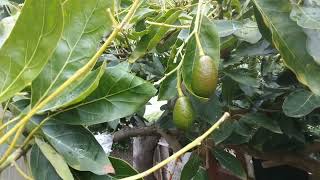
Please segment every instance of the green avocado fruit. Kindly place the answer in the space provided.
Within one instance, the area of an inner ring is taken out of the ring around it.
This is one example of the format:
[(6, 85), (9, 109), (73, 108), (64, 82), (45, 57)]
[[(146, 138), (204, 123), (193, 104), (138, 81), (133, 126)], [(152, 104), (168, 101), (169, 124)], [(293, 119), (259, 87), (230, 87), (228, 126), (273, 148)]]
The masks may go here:
[(178, 98), (175, 104), (173, 112), (173, 121), (176, 127), (183, 130), (187, 130), (192, 124), (194, 120), (195, 116), (195, 112), (194, 112), (190, 99), (187, 97), (183, 96)]
[(215, 91), (217, 85), (218, 77), (218, 70), (215, 64), (211, 58), (211, 57), (204, 55), (206, 56), (201, 56), (200, 59), (195, 61), (195, 63), (192, 75), (191, 84), (192, 89), (195, 94), (201, 97), (209, 98)]

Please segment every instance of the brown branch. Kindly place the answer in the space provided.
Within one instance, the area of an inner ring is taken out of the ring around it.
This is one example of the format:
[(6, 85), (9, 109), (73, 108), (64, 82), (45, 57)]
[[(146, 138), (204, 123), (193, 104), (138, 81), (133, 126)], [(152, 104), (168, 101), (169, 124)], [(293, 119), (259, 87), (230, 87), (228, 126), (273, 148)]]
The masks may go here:
[(320, 152), (320, 143), (315, 143), (307, 145), (306, 145), (305, 149), (301, 152), (303, 153), (301, 154), (308, 155), (312, 153)]
[(124, 128), (120, 130), (115, 132), (113, 135), (113, 141), (116, 142), (120, 141), (127, 138), (141, 136), (159, 136), (161, 135), (157, 132), (157, 128), (154, 126), (149, 126), (147, 127), (142, 127), (128, 128)]
[(319, 174), (320, 170), (320, 162), (307, 156), (300, 153), (290, 152), (263, 152), (250, 148), (247, 146), (239, 146), (237, 147), (233, 147), (233, 149), (237, 149), (259, 159), (268, 160), (275, 162), (283, 163), (306, 171), (315, 174)]

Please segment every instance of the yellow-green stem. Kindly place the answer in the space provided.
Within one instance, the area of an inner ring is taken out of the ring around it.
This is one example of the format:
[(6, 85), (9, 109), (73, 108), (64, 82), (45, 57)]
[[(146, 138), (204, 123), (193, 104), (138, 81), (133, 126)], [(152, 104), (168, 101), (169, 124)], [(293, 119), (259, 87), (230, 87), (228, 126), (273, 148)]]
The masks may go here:
[(197, 11), (195, 23), (195, 25), (194, 29), (196, 42), (199, 50), (199, 55), (201, 56), (205, 55), (203, 48), (201, 44), (200, 38), (199, 35), (201, 20), (200, 21), (202, 14), (202, 13), (201, 9), (203, 4), (203, 0), (199, 0)]
[(164, 27), (173, 28), (185, 29), (190, 28), (190, 25), (174, 25), (162, 23), (155, 22), (149, 21), (147, 19), (146, 23), (152, 25)]
[(203, 134), (190, 143), (186, 146), (180, 150), (169, 157), (148, 170), (136, 175), (121, 179), (122, 180), (134, 180), (142, 178), (147, 176), (161, 168), (165, 165), (169, 163), (170, 161), (174, 160), (182, 155), (191, 149), (202, 144), (200, 143), (209, 135), (215, 130), (219, 128), (219, 126), (231, 115), (227, 112), (225, 112), (223, 116), (211, 127)]
[(22, 147), (24, 147), (29, 144), (30, 141), (35, 133), (49, 120), (50, 120), (51, 116), (50, 116), (46, 118), (39, 123), (28, 135), (24, 141), (22, 145)]
[[(92, 58), (91, 58), (87, 64), (80, 69), (72, 76), (67, 80), (51, 94), (42, 101), (35, 106), (29, 111), (27, 115), (22, 118), (19, 122), (3, 136), (0, 139), (0, 145), (4, 143), (9, 137), (13, 135), (14, 132), (18, 130), (15, 137), (20, 136), (24, 129), (24, 127), (31, 117), (37, 113), (40, 110), (48, 103), (59, 95), (66, 89), (75, 81), (80, 77), (87, 73), (88, 72), (93, 68), (96, 63), (98, 59), (112, 42), (117, 35), (128, 21), (129, 21), (140, 4), (140, 0), (135, 0), (132, 5), (128, 13), (123, 20), (112, 32), (108, 38), (105, 42)], [(8, 149), (2, 159), (6, 159), (10, 154), (12, 150)], [(13, 146), (16, 144), (12, 143), (11, 145)]]
[(16, 169), (17, 171), (21, 176), (27, 180), (35, 180), (33, 178), (29, 176), (25, 173), (23, 171), (14, 160), (12, 163), (12, 164)]
[(177, 87), (178, 96), (180, 97), (184, 96), (181, 86), (182, 84), (181, 74), (181, 70), (179, 68), (177, 71), (177, 82), (176, 89)]
[(24, 126), (25, 125), (21, 126), (18, 130), (11, 143), (5, 152), (0, 160), (0, 165), (6, 161), (6, 160), (10, 155), (15, 148), (15, 146), (19, 138), (22, 133), (23, 129), (24, 131)]
[(13, 123), (17, 121), (18, 119), (19, 121), (19, 117), (16, 117), (11, 120), (5, 123), (0, 126), (0, 133), (1, 135), (1, 131), (8, 126)]

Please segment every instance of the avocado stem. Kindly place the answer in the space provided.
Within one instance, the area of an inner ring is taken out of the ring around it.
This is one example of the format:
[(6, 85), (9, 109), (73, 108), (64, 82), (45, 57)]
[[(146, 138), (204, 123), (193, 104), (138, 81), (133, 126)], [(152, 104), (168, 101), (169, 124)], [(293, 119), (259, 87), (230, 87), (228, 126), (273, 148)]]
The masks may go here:
[(181, 86), (182, 82), (181, 77), (181, 71), (179, 68), (177, 71), (177, 87), (178, 95), (179, 97), (183, 97), (184, 96)]

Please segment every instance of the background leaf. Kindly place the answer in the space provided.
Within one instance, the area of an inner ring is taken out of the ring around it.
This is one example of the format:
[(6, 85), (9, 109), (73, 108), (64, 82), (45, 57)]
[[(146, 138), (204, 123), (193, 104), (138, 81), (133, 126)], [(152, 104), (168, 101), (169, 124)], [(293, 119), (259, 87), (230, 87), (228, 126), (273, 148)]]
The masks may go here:
[(251, 113), (247, 114), (240, 119), (241, 122), (244, 122), (248, 124), (255, 125), (259, 127), (262, 127), (276, 133), (282, 133), (282, 132), (277, 122), (277, 121), (272, 118), (270, 118), (265, 115), (261, 113)]
[(320, 67), (313, 59), (308, 53), (306, 49), (306, 37), (301, 27), (298, 26), (295, 22), (290, 19), (290, 12), (292, 8), (289, 1), (283, 0), (271, 0), (267, 1), (259, 0), (253, 0), (255, 5), (263, 19), (267, 27), (271, 30), (273, 43), (279, 51), (283, 58), (286, 66), (290, 68), (296, 75), (299, 81), (304, 84), (308, 86), (314, 93), (320, 95)]
[(283, 108), (283, 112), (288, 116), (293, 117), (302, 117), (310, 113), (315, 109), (319, 107), (320, 107), (320, 96), (318, 96), (311, 92), (303, 89), (298, 89), (290, 94), (284, 101), (282, 108)]
[(293, 4), (290, 16), (292, 20), (296, 21), (299, 26), (302, 27), (307, 36), (308, 36), (307, 41), (307, 49), (310, 54), (319, 65), (320, 65), (320, 48), (317, 44), (320, 40), (320, 6), (314, 5), (309, 5), (307, 0), (303, 6)]
[[(61, 35), (63, 24), (62, 9), (60, 0), (27, 0), (24, 5), (20, 15), (9, 37), (0, 49), (0, 96), (0, 102), (3, 102), (27, 86), (33, 79), (37, 77), (52, 54)], [(28, 35), (24, 32), (28, 28)]]
[[(150, 25), (148, 29), (149, 32), (141, 38), (132, 54), (130, 56), (128, 60), (131, 63), (135, 62), (135, 61), (141, 57), (147, 52), (151, 50), (156, 47), (156, 46), (170, 28), (161, 26), (151, 25)], [(173, 24), (178, 18), (182, 11), (180, 10), (175, 9), (171, 9), (168, 11), (162, 16), (157, 19), (156, 22), (161, 23), (169, 24)]]
[(229, 171), (234, 175), (243, 180), (246, 180), (247, 178), (247, 177), (246, 173), (239, 160), (235, 157), (229, 153), (221, 149), (216, 148), (212, 150), (215, 157), (224, 168)]

